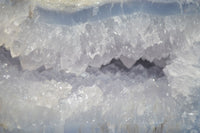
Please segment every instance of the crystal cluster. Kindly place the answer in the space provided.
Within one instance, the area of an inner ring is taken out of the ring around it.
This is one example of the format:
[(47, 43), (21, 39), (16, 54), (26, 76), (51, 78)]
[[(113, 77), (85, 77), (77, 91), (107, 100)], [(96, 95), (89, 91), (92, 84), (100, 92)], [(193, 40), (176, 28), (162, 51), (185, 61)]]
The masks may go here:
[[(200, 132), (200, 51), (200, 11), (199, 2), (194, 0), (177, 1), (173, 0), (149, 0), (145, 1), (133, 0), (121, 1), (115, 0), (107, 2), (103, 0), (99, 1), (86, 0), (80, 1), (62, 1), (46, 0), (42, 1), (38, 0), (33, 1), (25, 0), (0, 0), (0, 121), (0, 132), (5, 133), (99, 133), (144, 133), (187, 132), (196, 133)], [(66, 5), (61, 7), (60, 4)]]

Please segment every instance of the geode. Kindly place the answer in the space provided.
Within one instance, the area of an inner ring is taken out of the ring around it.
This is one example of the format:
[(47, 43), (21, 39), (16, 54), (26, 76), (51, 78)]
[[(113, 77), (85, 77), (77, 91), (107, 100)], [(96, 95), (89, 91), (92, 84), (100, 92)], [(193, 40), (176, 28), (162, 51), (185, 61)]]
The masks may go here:
[(27, 0), (0, 0), (0, 132), (3, 133), (169, 133), (196, 133), (200, 132), (200, 34), (200, 2), (196, 0), (108, 0)]

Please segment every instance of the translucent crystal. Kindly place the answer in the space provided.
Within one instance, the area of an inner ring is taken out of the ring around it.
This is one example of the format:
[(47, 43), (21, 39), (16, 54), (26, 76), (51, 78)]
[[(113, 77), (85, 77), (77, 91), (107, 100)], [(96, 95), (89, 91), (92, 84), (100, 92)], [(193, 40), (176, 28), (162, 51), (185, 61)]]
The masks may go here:
[(78, 1), (32, 0), (0, 0), (0, 121), (0, 132), (5, 133), (34, 133), (38, 132), (51, 133), (97, 133), (101, 132), (112, 133), (126, 133), (133, 132), (140, 133), (151, 132), (155, 133), (170, 132), (200, 132), (199, 128), (200, 106), (200, 29), (200, 13), (199, 2), (195, 0), (183, 0), (185, 1), (169, 0), (164, 1), (158, 0), (149, 0), (145, 1), (135, 0), (122, 1), (118, 0), (107, 1), (103, 0), (96, 1), (88, 0)]

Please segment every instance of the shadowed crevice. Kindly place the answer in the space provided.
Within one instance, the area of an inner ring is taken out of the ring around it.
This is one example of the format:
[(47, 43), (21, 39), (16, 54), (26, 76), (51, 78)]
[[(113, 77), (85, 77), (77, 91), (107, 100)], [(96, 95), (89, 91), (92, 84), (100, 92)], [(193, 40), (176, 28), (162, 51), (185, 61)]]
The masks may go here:
[(0, 62), (4, 62), (11, 65), (15, 66), (19, 69), (17, 70), (22, 70), (22, 69), (19, 58), (18, 57), (12, 58), (10, 51), (8, 50), (3, 46), (1, 46), (0, 49)]
[[(127, 68), (122, 62), (120, 59), (112, 59), (109, 64), (103, 65), (99, 68), (101, 72), (105, 73), (106, 74), (107, 72), (115, 74), (119, 72), (121, 73), (125, 73), (126, 75), (130, 75), (131, 73), (142, 74), (144, 70), (148, 72), (148, 75), (152, 76), (157, 78), (165, 76), (164, 72), (163, 71), (163, 70), (165, 66), (163, 67), (161, 67), (157, 65), (153, 62), (151, 62), (147, 60), (140, 58), (140, 60), (139, 58), (131, 68)], [(140, 70), (139, 66), (143, 68)], [(166, 60), (164, 59), (160, 61), (164, 61), (163, 60), (165, 61)]]

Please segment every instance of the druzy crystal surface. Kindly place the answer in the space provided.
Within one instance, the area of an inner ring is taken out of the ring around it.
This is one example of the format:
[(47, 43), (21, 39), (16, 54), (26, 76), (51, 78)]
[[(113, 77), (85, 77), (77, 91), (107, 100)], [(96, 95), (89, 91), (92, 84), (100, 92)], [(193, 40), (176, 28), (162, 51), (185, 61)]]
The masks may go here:
[(200, 132), (200, 13), (199, 0), (140, 0), (67, 0), (0, 0), (0, 133), (196, 133)]

